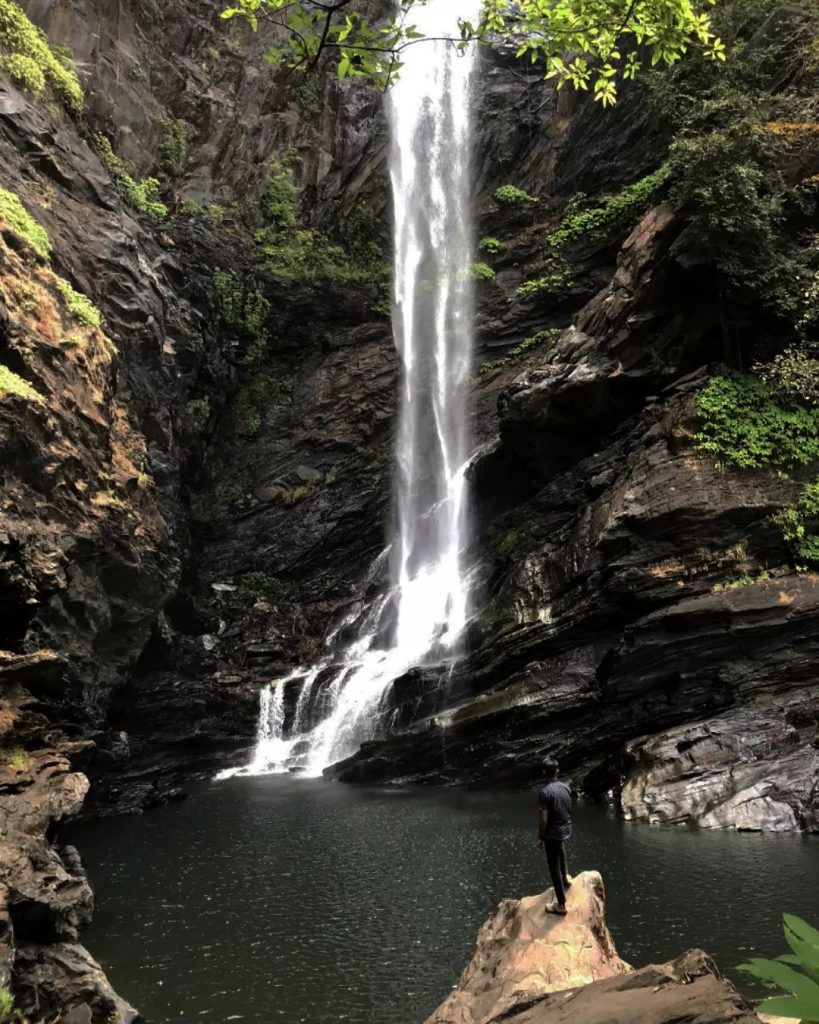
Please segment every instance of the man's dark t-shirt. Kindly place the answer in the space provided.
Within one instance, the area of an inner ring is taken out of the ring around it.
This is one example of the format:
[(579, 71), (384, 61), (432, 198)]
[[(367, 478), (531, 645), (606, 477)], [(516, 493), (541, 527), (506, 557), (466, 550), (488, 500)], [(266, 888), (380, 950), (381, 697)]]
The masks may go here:
[(572, 835), (571, 808), (572, 799), (571, 791), (567, 785), (557, 779), (541, 787), (538, 796), (539, 807), (547, 812), (547, 821), (545, 837), (565, 841)]

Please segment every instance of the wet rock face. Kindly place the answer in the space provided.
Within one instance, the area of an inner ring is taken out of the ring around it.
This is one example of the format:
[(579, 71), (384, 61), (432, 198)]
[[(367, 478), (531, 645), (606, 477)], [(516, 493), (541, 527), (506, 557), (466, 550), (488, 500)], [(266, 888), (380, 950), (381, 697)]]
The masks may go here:
[(605, 897), (601, 875), (596, 872), (584, 872), (575, 878), (567, 899), (568, 914), (564, 919), (548, 915), (544, 909), (554, 897), (554, 890), (518, 901), (504, 900), (480, 930), (474, 954), (449, 998), (428, 1019), (426, 1024), (489, 1024), (512, 1021), (518, 1024), (607, 1024), (612, 1021), (627, 1021), (639, 1024), (674, 1024), (681, 1021), (696, 1021), (705, 1024), (755, 1024), (759, 1020), (730, 984), (720, 977), (714, 964), (702, 951), (692, 950), (668, 964), (634, 970), (619, 958), (605, 923)]
[[(470, 652), (450, 686), (454, 707), (419, 705), (422, 720), (332, 769), (343, 780), (532, 784), (545, 756), (557, 756), (578, 787), (596, 798), (621, 789), (623, 809), (631, 817), (748, 829), (816, 829), (817, 767), (814, 747), (818, 713), (809, 688), (815, 675), (817, 576), (787, 569), (788, 551), (769, 519), (794, 497), (808, 475), (785, 480), (768, 471), (740, 474), (718, 468), (692, 444), (698, 427), (693, 394), (702, 381), (715, 326), (713, 302), (679, 304), (668, 290), (681, 284), (669, 247), (680, 226), (670, 210), (661, 207), (649, 213), (626, 241), (612, 283), (585, 307), (547, 355), (499, 390), (500, 438), (475, 466), (474, 483), (483, 532), (476, 548), (482, 610), (472, 628)], [(448, 756), (442, 764), (442, 731)], [(794, 705), (791, 722), (783, 709)]]
[(634, 741), (626, 747), (628, 776), (620, 797), (625, 817), (656, 822), (698, 822), (702, 827), (781, 832), (797, 830), (801, 825), (815, 832), (819, 810), (816, 784), (811, 785), (814, 769), (817, 696), (813, 688), (791, 690), (774, 700), (762, 699), (692, 726), (683, 726), (649, 738)]

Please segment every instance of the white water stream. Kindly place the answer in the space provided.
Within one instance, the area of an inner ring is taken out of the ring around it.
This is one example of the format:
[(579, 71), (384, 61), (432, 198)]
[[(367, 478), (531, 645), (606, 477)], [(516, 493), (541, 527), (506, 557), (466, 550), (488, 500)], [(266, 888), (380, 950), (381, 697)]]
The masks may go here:
[[(257, 744), (251, 764), (226, 774), (264, 774), (297, 769), (319, 776), (324, 767), (354, 752), (362, 741), (375, 737), (383, 726), (382, 701), (393, 681), (415, 666), (452, 658), (467, 619), (468, 591), (462, 560), (468, 534), (466, 468), (469, 452), (468, 386), (473, 352), (473, 288), (470, 273), (474, 247), (470, 195), (470, 83), (475, 61), (474, 46), (460, 53), (458, 19), (475, 21), (481, 0), (431, 0), (412, 14), (412, 21), (427, 40), (406, 48), (400, 78), (386, 97), (392, 136), (390, 172), (394, 209), (394, 338), (403, 366), (395, 474), (395, 525), (389, 548), (393, 586), (387, 595), (370, 609), (354, 643), (344, 652), (333, 677), (315, 684), (332, 659), (272, 683), (262, 691)], [(303, 678), (292, 723), (286, 728), (285, 685)], [(382, 642), (384, 620), (394, 622), (387, 645)], [(315, 725), (314, 701), (327, 711)]]

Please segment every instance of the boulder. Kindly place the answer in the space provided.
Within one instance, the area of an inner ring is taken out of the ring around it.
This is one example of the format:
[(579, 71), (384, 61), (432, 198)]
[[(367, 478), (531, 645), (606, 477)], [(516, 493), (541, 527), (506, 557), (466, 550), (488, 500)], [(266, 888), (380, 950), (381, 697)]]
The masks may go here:
[(461, 976), (459, 986), (425, 1024), (487, 1024), (493, 1020), (507, 1019), (506, 1015), (548, 993), (569, 989), (601, 979), (622, 975), (631, 969), (619, 957), (605, 922), (605, 894), (602, 876), (592, 870), (576, 876), (567, 896), (567, 917), (547, 915), (545, 907), (554, 900), (554, 890), (519, 900), (504, 900), (481, 929), (472, 959)]
[(760, 1024), (747, 1003), (719, 974), (712, 960), (701, 950), (691, 950), (667, 964), (633, 970), (618, 955), (605, 923), (605, 893), (601, 874), (591, 871), (576, 875), (567, 898), (568, 916), (561, 918), (547, 914), (544, 907), (554, 899), (553, 890), (519, 900), (504, 900), (480, 930), (474, 954), (456, 989), (424, 1024), (549, 1024), (730, 1024)]
[(18, 947), (15, 966), (15, 987), (19, 1009), (36, 1020), (51, 1019), (54, 1013), (64, 1014), (58, 1019), (75, 1024), (107, 1024), (113, 1020), (121, 1024), (134, 1024), (141, 1019), (137, 1011), (117, 995), (107, 980), (101, 967), (81, 945), (70, 943), (60, 943), (47, 946), (22, 944)]
[(504, 1024), (634, 1024), (758, 1024), (759, 1020), (744, 1000), (728, 982), (721, 978), (712, 960), (700, 950), (691, 950), (668, 964), (643, 968), (631, 974), (602, 980), (587, 986), (545, 995), (503, 1017)]

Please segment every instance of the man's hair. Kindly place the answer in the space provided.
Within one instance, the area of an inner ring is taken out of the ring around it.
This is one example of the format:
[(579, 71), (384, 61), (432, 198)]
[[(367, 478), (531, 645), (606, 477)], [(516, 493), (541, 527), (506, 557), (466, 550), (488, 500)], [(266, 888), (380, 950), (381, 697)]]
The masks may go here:
[(547, 759), (543, 765), (544, 774), (547, 780), (551, 780), (557, 777), (559, 769), (558, 761), (551, 759)]

